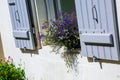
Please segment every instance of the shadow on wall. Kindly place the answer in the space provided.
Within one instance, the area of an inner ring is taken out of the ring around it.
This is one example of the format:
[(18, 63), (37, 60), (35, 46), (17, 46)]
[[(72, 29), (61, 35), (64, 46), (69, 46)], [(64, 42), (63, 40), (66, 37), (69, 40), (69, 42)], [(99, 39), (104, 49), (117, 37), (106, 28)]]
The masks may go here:
[[(98, 59), (97, 62), (106, 63), (116, 64), (120, 64), (120, 61), (109, 60), (103, 59)], [(90, 62), (93, 62), (93, 58), (88, 58), (89, 63)]]
[(66, 67), (68, 68), (68, 72), (74, 70), (77, 74), (78, 72), (78, 62), (79, 64), (78, 60), (78, 56), (80, 53), (80, 49), (76, 50), (66, 50), (66, 51), (62, 53), (61, 57), (64, 59)]
[(38, 49), (32, 50), (28, 50), (20, 49), (23, 54), (30, 54), (32, 58), (33, 54), (38, 55), (39, 55)]
[(1, 32), (0, 34), (0, 58), (4, 58), (3, 46), (2, 45)]
[[(103, 59), (99, 59), (95, 61), (98, 62), (100, 65), (101, 70), (103, 67), (102, 68), (102, 63), (105, 63), (116, 64), (120, 65), (120, 61), (109, 60)], [(88, 60), (88, 62), (94, 62), (93, 58), (87, 58)]]

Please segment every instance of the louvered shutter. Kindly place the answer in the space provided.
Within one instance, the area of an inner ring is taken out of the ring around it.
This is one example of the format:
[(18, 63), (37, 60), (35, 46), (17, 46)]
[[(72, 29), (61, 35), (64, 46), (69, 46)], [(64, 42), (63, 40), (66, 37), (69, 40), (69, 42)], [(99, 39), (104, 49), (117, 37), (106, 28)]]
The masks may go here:
[(32, 50), (35, 49), (34, 39), (33, 35), (33, 31), (32, 26), (33, 28), (31, 21), (30, 22), (30, 17), (29, 13), (30, 14), (28, 10), (28, 7), (27, 0), (8, 0), (9, 9), (10, 13), (11, 19), (13, 30), (13, 34), (15, 41), (16, 46), (17, 48), (28, 49)]
[(82, 55), (89, 57), (93, 57), (105, 59), (114, 60), (118, 60), (120, 59), (119, 54), (120, 54), (119, 49), (119, 43), (118, 28), (115, 11), (115, 0), (75, 0), (76, 6), (77, 15), (79, 28), (80, 36), (81, 45), (82, 51)]

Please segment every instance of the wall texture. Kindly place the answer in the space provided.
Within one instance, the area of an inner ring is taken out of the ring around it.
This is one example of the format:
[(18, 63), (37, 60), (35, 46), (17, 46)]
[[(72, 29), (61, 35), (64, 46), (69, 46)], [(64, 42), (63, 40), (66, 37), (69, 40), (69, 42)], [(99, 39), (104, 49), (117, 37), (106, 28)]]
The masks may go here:
[[(38, 54), (21, 53), (20, 49), (16, 48), (15, 45), (12, 32), (12, 28), (11, 23), (10, 16), (7, 3), (7, 0), (0, 0), (0, 30), (3, 47), (5, 57), (11, 56), (13, 59), (16, 65), (19, 63), (21, 63), (23, 64), (23, 68), (25, 68), (27, 78), (29, 79), (27, 80), (120, 80), (120, 62), (115, 61), (111, 61), (101, 60), (101, 63), (97, 62), (93, 62), (89, 59), (80, 55), (80, 54), (76, 57), (75, 58), (75, 62), (73, 61), (74, 62), (73, 67), (72, 69), (67, 68), (65, 64), (64, 59), (60, 56), (62, 55), (52, 53), (51, 50), (52, 50), (51, 47), (47, 46), (45, 46), (41, 49), (40, 49)], [(117, 6), (119, 7), (120, 1), (120, 0), (116, 0), (117, 2)], [(118, 7), (118, 11), (120, 14), (120, 7), (119, 9)], [(120, 18), (119, 14), (118, 16), (119, 20)], [(68, 56), (63, 56), (66, 57), (70, 57)], [(62, 50), (61, 51), (62, 53)]]

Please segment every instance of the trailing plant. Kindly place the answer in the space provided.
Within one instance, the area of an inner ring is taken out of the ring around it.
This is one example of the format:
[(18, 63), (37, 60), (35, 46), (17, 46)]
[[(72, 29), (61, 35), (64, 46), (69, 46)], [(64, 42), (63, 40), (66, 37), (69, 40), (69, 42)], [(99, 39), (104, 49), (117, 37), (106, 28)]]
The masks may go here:
[(13, 62), (13, 61), (9, 56), (7, 60), (5, 60), (1, 59), (0, 62), (0, 80), (25, 80), (25, 73), (24, 69), (21, 68), (21, 64), (19, 64), (19, 68), (18, 66), (17, 68)]
[(47, 21), (43, 23), (42, 27), (43, 31), (44, 29), (46, 33), (41, 35), (41, 37), (45, 38), (44, 39), (43, 42), (46, 44), (52, 45), (55, 49), (56, 46), (62, 47), (63, 46), (67, 48), (68, 49), (76, 49), (80, 48), (80, 43), (79, 34), (77, 22), (76, 16), (75, 12), (71, 12), (73, 13), (68, 13), (62, 14), (58, 13), (60, 14), (58, 15), (56, 20), (52, 20), (49, 22), (47, 22)]

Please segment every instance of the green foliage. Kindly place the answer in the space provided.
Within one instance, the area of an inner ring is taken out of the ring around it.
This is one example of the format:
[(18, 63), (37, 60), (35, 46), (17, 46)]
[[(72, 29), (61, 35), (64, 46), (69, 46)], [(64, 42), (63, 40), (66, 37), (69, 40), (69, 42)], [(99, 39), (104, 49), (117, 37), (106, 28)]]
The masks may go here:
[(12, 59), (10, 57), (9, 56), (7, 60), (5, 60), (1, 59), (0, 64), (0, 80), (25, 80), (25, 75), (24, 68), (23, 70), (19, 64), (19, 67), (16, 67), (13, 63)]

